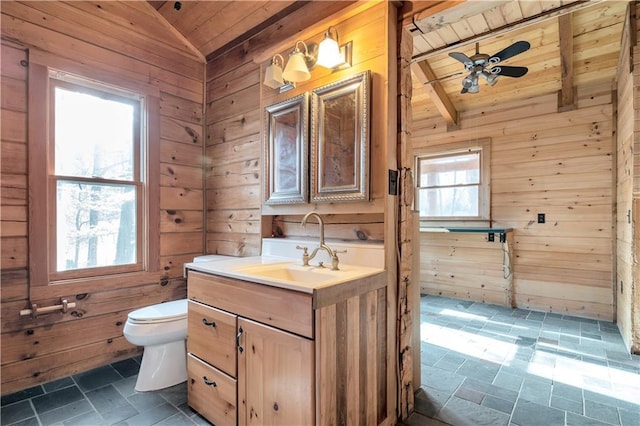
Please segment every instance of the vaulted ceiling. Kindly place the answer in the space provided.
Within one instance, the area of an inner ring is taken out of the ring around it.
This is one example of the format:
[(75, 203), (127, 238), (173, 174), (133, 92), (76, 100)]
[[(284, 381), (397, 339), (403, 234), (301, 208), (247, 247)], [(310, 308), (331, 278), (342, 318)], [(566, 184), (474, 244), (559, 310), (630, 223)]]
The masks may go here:
[[(295, 0), (261, 0), (257, 1), (247, 0), (235, 1), (209, 0), (199, 1), (195, 0), (181, 1), (153, 1), (148, 1), (168, 23), (204, 57), (211, 57), (229, 47), (249, 38), (268, 26), (273, 24), (304, 6), (314, 2)], [(351, 0), (342, 0), (338, 1), (322, 1), (308, 6), (309, 13), (318, 20), (330, 15), (354, 2)], [(304, 29), (304, 23), (291, 23), (286, 28), (282, 28), (283, 38)]]
[[(414, 48), (412, 65), (414, 119), (442, 116), (449, 123), (455, 125), (461, 112), (545, 93), (558, 92), (560, 108), (574, 107), (575, 92), (582, 84), (600, 84), (612, 86), (615, 78), (627, 0), (461, 0), (449, 1), (427, 0), (423, 1), (404, 1), (400, 11), (401, 24), (413, 34)], [(349, 5), (353, 1), (305, 1), (285, 0), (239, 1), (149, 1), (159, 14), (193, 49), (201, 58), (211, 57), (252, 36), (268, 26), (278, 23), (282, 28), (282, 39), (305, 29), (286, 20), (286, 16), (304, 6), (319, 20)], [(519, 40), (530, 42), (531, 49), (505, 60), (503, 65), (528, 67), (528, 73), (520, 78), (501, 76), (493, 87), (481, 79), (478, 93), (461, 93), (463, 78), (469, 74), (461, 62), (448, 54), (456, 51), (470, 57), (478, 50), (491, 56)]]

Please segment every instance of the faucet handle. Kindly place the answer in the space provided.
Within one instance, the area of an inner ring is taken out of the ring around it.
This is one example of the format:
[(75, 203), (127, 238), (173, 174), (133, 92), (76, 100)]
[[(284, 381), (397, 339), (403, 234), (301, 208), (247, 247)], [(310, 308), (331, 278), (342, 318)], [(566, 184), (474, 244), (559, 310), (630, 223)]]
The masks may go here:
[(332, 270), (339, 270), (339, 262), (338, 253), (345, 253), (347, 252), (346, 248), (345, 250), (332, 250)]
[(296, 249), (301, 250), (303, 250), (303, 254), (302, 258), (303, 266), (308, 266), (309, 264), (309, 258), (308, 249), (305, 245), (304, 247), (302, 246), (297, 245), (296, 248)]

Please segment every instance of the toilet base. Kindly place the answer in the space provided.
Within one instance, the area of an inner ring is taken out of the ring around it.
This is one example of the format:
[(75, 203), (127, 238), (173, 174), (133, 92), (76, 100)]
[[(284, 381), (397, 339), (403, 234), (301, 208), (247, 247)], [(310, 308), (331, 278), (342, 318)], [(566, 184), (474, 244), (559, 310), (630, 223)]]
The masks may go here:
[(144, 347), (142, 360), (135, 388), (136, 391), (149, 391), (161, 389), (181, 383), (187, 380), (186, 354), (186, 340), (180, 340), (174, 342), (158, 345), (148, 346)]

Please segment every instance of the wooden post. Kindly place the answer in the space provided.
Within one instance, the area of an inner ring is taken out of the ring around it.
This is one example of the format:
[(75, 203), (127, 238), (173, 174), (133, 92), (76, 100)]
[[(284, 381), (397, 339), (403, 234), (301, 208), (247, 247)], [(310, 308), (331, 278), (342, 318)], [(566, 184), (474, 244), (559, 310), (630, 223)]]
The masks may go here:
[(398, 124), (397, 155), (399, 174), (399, 189), (398, 244), (400, 257), (399, 261), (398, 282), (398, 329), (400, 377), (399, 390), (399, 411), (401, 419), (406, 419), (413, 410), (414, 404), (413, 365), (413, 335), (412, 318), (419, 322), (419, 314), (413, 313), (413, 290), (415, 273), (413, 271), (413, 220), (412, 216), (413, 188), (412, 168), (413, 158), (411, 139), (411, 102), (412, 92), (411, 57), (413, 46), (412, 37), (408, 30), (400, 27), (399, 42), (398, 75)]

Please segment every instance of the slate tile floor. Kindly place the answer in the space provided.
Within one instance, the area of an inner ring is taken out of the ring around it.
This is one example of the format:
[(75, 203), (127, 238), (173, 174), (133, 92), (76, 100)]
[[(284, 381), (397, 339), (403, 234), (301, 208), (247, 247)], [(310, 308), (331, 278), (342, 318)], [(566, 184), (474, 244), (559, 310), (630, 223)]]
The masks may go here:
[[(489, 425), (554, 426), (603, 425), (640, 426), (640, 357), (627, 353), (615, 324), (591, 320), (439, 297), (423, 296), (421, 300), (422, 386), (416, 393), (415, 410), (405, 425)], [(207, 421), (186, 405), (186, 383), (160, 391), (139, 393), (134, 390), (140, 359), (134, 358), (4, 396), (1, 402), (1, 425), (131, 425), (208, 425)]]
[(136, 392), (134, 388), (139, 368), (139, 357), (126, 360), (4, 396), (1, 401), (1, 425), (37, 426), (42, 425), (67, 425), (90, 426), (106, 425), (133, 426), (160, 425), (166, 426), (197, 425), (210, 425), (207, 421), (188, 407), (186, 382), (163, 390), (151, 392)]
[(616, 325), (606, 322), (548, 313), (543, 313), (441, 297), (423, 296), (421, 300), (421, 387), (416, 393), (414, 414), (406, 421), (407, 425), (489, 425), (552, 426), (605, 425), (640, 426), (640, 356), (628, 355)]

